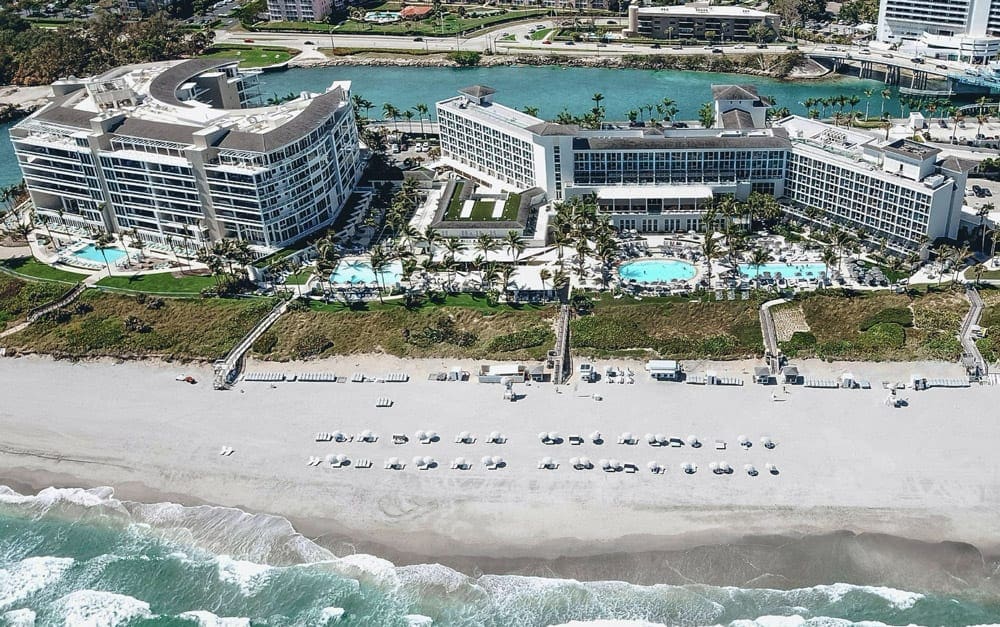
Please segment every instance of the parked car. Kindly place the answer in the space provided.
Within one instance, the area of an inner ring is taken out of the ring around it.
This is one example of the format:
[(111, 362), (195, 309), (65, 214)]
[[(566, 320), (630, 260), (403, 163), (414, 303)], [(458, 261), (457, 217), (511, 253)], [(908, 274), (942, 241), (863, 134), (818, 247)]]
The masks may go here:
[(653, 49), (660, 49), (661, 47), (662, 46), (658, 43), (654, 43), (651, 47)]
[(992, 193), (990, 189), (988, 188), (983, 188), (983, 192), (984, 196), (988, 197), (992, 197)]
[(712, 48), (712, 53), (723, 53), (723, 50), (720, 48)]
[(739, 45), (734, 46), (734, 49), (739, 49), (741, 50), (746, 48), (746, 46), (742, 44), (737, 44)]
[(939, 69), (943, 69), (947, 70), (948, 68), (948, 66), (943, 64), (937, 64), (936, 68), (937, 67)]
[(305, 40), (304, 45), (315, 45), (314, 42), (310, 41), (306, 41)]
[(919, 57), (915, 57), (910, 59), (911, 62), (915, 64), (923, 64), (924, 62), (925, 61), (921, 58)]

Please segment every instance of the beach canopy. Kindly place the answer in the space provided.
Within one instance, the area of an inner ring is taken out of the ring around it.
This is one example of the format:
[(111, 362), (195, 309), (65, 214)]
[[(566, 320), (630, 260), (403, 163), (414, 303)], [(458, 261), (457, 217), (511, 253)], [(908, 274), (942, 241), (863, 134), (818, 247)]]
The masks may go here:
[(617, 468), (621, 467), (621, 463), (618, 460), (612, 459), (610, 460), (609, 461), (609, 466), (610, 466), (617, 469)]
[(426, 439), (426, 432), (422, 430), (419, 430), (415, 432), (415, 439), (419, 440), (423, 440)]
[(687, 439), (687, 442), (689, 446), (695, 447), (699, 445), (700, 443), (699, 439), (694, 435), (689, 435)]
[(326, 462), (332, 464), (336, 462), (336, 460), (337, 456), (333, 454), (330, 454), (325, 457)]
[(492, 457), (490, 456), (484, 456), (481, 461), (483, 465), (491, 465), (492, 463)]
[(423, 458), (420, 456), (415, 456), (413, 459), (413, 464), (417, 466), (421, 466), (424, 465)]
[(655, 444), (657, 441), (656, 437), (652, 434), (647, 433), (645, 436), (646, 441), (650, 444)]
[(422, 458), (423, 465), (429, 465), (427, 466), (434, 464), (434, 460), (432, 457), (426, 456)]
[(718, 465), (719, 470), (723, 472), (729, 472), (731, 469), (730, 465), (725, 461), (721, 461)]
[(570, 465), (575, 467), (580, 465), (580, 459), (577, 457), (573, 457), (568, 461), (570, 461)]
[(495, 456), (491, 457), (491, 460), (494, 465), (498, 465), (503, 463), (503, 458), (498, 456)]
[(463, 440), (466, 440), (471, 438), (471, 433), (467, 431), (463, 431), (459, 433), (459, 438)]
[(709, 465), (710, 470), (717, 473), (719, 470), (719, 464), (716, 462), (711, 462)]
[(344, 463), (348, 461), (348, 457), (344, 454), (338, 454), (334, 457), (338, 463)]
[(655, 461), (652, 461), (648, 462), (647, 466), (650, 470), (655, 471), (659, 469), (660, 465)]
[(658, 433), (654, 436), (656, 441), (662, 444), (667, 442), (668, 441), (667, 437), (663, 434), (662, 433)]
[(463, 457), (459, 457), (455, 458), (454, 463), (457, 466), (464, 466), (468, 464), (467, 460)]
[(387, 461), (387, 462), (390, 466), (394, 466), (399, 465), (400, 461), (399, 458), (395, 457), (390, 457)]
[(492, 431), (489, 436), (490, 441), (495, 441), (501, 439), (501, 435), (499, 431)]
[(610, 465), (608, 460), (606, 459), (599, 459), (599, 464), (602, 468), (606, 468)]
[(590, 435), (590, 439), (595, 441), (598, 440), (602, 439), (601, 434), (599, 431), (595, 431)]
[(579, 460), (580, 465), (585, 466), (583, 467), (589, 468), (593, 465), (592, 464), (588, 457), (580, 457)]
[(550, 465), (553, 463), (553, 459), (547, 456), (542, 458), (541, 463), (544, 465)]
[(632, 433), (630, 432), (624, 432), (621, 436), (622, 440), (623, 440), (627, 442), (633, 441), (635, 439)]

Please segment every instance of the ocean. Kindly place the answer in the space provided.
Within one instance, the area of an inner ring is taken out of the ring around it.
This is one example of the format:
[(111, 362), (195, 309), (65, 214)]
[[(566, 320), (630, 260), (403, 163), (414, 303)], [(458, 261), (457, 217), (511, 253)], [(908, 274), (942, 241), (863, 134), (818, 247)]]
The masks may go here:
[(183, 507), (174, 503), (142, 504), (115, 500), (112, 489), (47, 489), (34, 496), (24, 496), (0, 486), (0, 623), (5, 625), (132, 626), (370, 626), (516, 626), (562, 625), (576, 621), (596, 625), (717, 625), (785, 627), (795, 625), (969, 625), (1000, 623), (1000, 598), (957, 584), (958, 593), (936, 594), (878, 586), (835, 583), (786, 590), (699, 585), (639, 585), (610, 581), (589, 582), (508, 575), (467, 576), (439, 564), (397, 566), (376, 556), (356, 554), (339, 557), (302, 536), (283, 518), (218, 507)]

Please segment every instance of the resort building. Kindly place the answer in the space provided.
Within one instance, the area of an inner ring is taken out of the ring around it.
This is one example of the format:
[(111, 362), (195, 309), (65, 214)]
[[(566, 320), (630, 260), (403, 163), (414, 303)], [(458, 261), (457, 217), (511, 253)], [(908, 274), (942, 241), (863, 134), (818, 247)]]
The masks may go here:
[(472, 181), (458, 179), (447, 181), (431, 225), (441, 236), (470, 240), (486, 234), (503, 239), (509, 232), (516, 232), (527, 246), (545, 246), (544, 228), (537, 232), (539, 208), (545, 202), (545, 192), (535, 187), (521, 192), (483, 190)]
[(976, 63), (986, 63), (1000, 55), (1000, 0), (880, 0), (877, 35), (878, 41), (893, 44), (908, 40), (922, 42), (918, 49), (923, 48), (927, 55)]
[(269, 21), (298, 21), (302, 22), (323, 21), (330, 13), (332, 4), (330, 0), (267, 0), (268, 16)]
[(729, 41), (757, 41), (762, 33), (776, 34), (780, 26), (780, 18), (776, 14), (740, 6), (725, 6), (700, 3), (671, 6), (640, 6), (634, 2), (628, 7), (628, 25), (624, 32), (625, 36), (637, 36), (658, 39)]
[(940, 159), (939, 151), (910, 141), (880, 142), (873, 136), (794, 116), (769, 124), (766, 119), (767, 103), (753, 86), (712, 86), (716, 117), (712, 128), (637, 128), (613, 126), (596, 130), (551, 123), (493, 102), (494, 90), (479, 85), (461, 90), (460, 96), (438, 103), (443, 164), (494, 189), (521, 190), (538, 187), (552, 201), (575, 197), (590, 197), (616, 228), (644, 232), (669, 232), (701, 229), (705, 205), (718, 195), (729, 194), (743, 201), (754, 191), (777, 197), (788, 212), (809, 219), (841, 223), (852, 228), (864, 227), (870, 237), (899, 252), (915, 250), (927, 239), (957, 236), (966, 177), (971, 165), (955, 159)]
[(122, 9), (128, 12), (139, 12), (145, 14), (149, 14), (166, 9), (170, 6), (177, 3), (177, 0), (122, 0), (121, 5)]
[(48, 103), (13, 127), (10, 138), (35, 210), (56, 223), (84, 229), (117, 232), (136, 230), (145, 241), (187, 247), (228, 237), (244, 240), (264, 251), (284, 246), (331, 223), (352, 191), (362, 170), (349, 82), (336, 82), (321, 94), (306, 93), (277, 106), (257, 107), (256, 74), (240, 70), (235, 60), (199, 59), (121, 67), (94, 78), (58, 80)]

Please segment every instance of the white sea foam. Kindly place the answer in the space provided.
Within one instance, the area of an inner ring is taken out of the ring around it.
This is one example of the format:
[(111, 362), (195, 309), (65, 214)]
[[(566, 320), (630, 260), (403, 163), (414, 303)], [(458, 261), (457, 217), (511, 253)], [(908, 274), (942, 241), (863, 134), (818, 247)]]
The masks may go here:
[(23, 495), (5, 486), (0, 489), (0, 503), (11, 504), (29, 504), (43, 506), (50, 506), (60, 502), (67, 502), (86, 507), (93, 507), (105, 505), (119, 505), (118, 501), (113, 498), (114, 492), (113, 488), (105, 486), (88, 489), (76, 488), (59, 488), (49, 487), (42, 490), (36, 495)]
[(829, 585), (819, 585), (810, 589), (827, 594), (831, 602), (835, 603), (851, 592), (861, 592), (881, 597), (891, 604), (894, 608), (903, 610), (911, 608), (918, 601), (924, 598), (924, 594), (886, 587), (862, 586), (840, 583)]
[(34, 627), (35, 624), (36, 614), (33, 610), (26, 608), (9, 611), (2, 615), (4, 625), (8, 627)]
[(334, 607), (327, 607), (322, 610), (320, 615), (319, 624), (324, 626), (333, 621), (339, 621), (344, 616), (345, 612), (344, 608)]
[(221, 555), (216, 560), (219, 579), (224, 582), (237, 585), (245, 596), (252, 596), (269, 580), (273, 567), (242, 560), (238, 560), (226, 555)]
[(403, 617), (408, 627), (429, 627), (433, 624), (433, 620), (429, 617), (417, 614), (410, 614)]
[(661, 623), (655, 623), (639, 620), (596, 620), (592, 621), (572, 621), (555, 626), (549, 627), (666, 627)]
[(55, 603), (62, 611), (62, 620), (65, 627), (113, 627), (124, 624), (138, 618), (148, 618), (152, 616), (148, 603), (129, 596), (104, 591), (90, 590), (79, 590), (62, 597)]
[(199, 627), (250, 627), (251, 623), (249, 618), (239, 617), (220, 617), (211, 612), (200, 610), (185, 612), (179, 615), (180, 618), (189, 619), (197, 621)]
[(32, 594), (52, 584), (61, 578), (74, 562), (73, 558), (45, 557), (28, 558), (0, 570), (0, 609), (6, 608)]
[(355, 577), (359, 575), (364, 575), (387, 587), (397, 587), (400, 582), (396, 566), (390, 561), (367, 554), (352, 554), (332, 561), (346, 576)]

